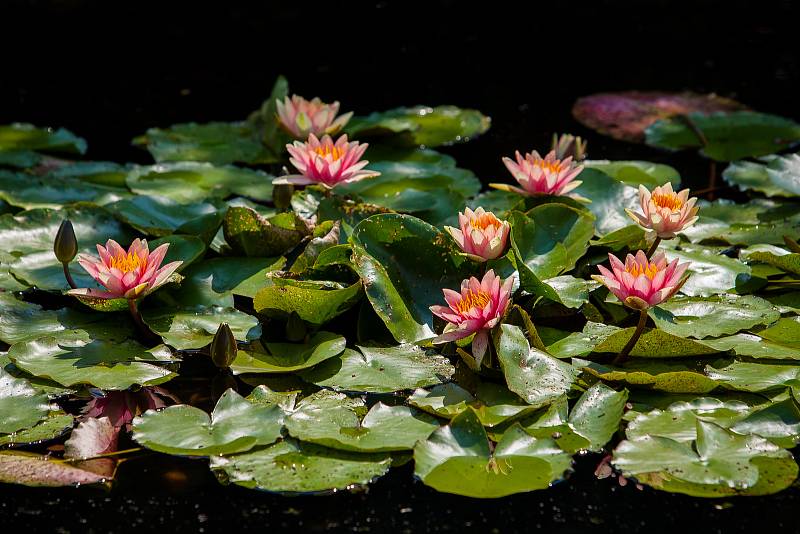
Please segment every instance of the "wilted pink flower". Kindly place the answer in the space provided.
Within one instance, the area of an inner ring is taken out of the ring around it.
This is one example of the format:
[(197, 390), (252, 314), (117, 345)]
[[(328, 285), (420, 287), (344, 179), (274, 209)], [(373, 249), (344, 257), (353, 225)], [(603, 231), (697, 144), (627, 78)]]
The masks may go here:
[(86, 254), (79, 255), (78, 262), (90, 276), (107, 289), (107, 291), (92, 289), (77, 289), (67, 293), (106, 299), (124, 298), (135, 299), (145, 296), (164, 284), (183, 262), (179, 261), (172, 262), (162, 267), (161, 264), (169, 247), (168, 243), (162, 244), (150, 253), (147, 241), (136, 238), (127, 251), (114, 240), (108, 240), (105, 247), (97, 245), (99, 259)]
[(479, 365), (488, 347), (488, 332), (497, 325), (509, 306), (512, 286), (514, 281), (513, 276), (503, 281), (492, 270), (488, 270), (481, 281), (474, 277), (462, 282), (460, 293), (449, 289), (442, 289), (448, 306), (437, 305), (429, 307), (432, 313), (449, 323), (445, 328), (443, 334), (434, 339), (433, 343), (442, 343), (461, 339), (476, 333), (472, 343), (473, 356)]
[(287, 144), (286, 147), (291, 156), (290, 161), (301, 174), (284, 176), (273, 180), (273, 184), (291, 184), (298, 185), (319, 184), (331, 189), (337, 185), (355, 182), (367, 178), (377, 176), (381, 173), (362, 169), (367, 165), (369, 161), (360, 159), (369, 145), (356, 142), (348, 142), (346, 134), (342, 136), (334, 143), (329, 135), (325, 135), (320, 141), (314, 134), (310, 134), (307, 143), (296, 141), (292, 144)]
[(481, 206), (473, 212), (470, 208), (466, 208), (464, 213), (459, 213), (459, 222), (460, 230), (446, 225), (445, 230), (452, 236), (462, 250), (473, 260), (482, 262), (499, 257), (505, 250), (510, 229), (509, 223), (498, 219), (492, 212), (486, 212)]
[(653, 230), (659, 238), (668, 239), (674, 238), (678, 232), (694, 224), (698, 220), (697, 213), (699, 208), (695, 207), (696, 197), (689, 198), (689, 189), (684, 189), (678, 193), (674, 193), (671, 182), (654, 189), (652, 193), (642, 185), (639, 186), (639, 196), (642, 214), (626, 209), (627, 214), (637, 223), (646, 229)]
[(331, 104), (324, 104), (318, 97), (309, 101), (298, 95), (294, 95), (290, 98), (286, 96), (282, 102), (279, 98), (276, 102), (277, 113), (280, 124), (289, 134), (298, 139), (305, 139), (311, 134), (318, 136), (325, 134), (335, 134), (347, 123), (352, 115), (351, 111), (336, 118), (340, 105), (338, 101)]
[(564, 195), (579, 186), (582, 182), (574, 179), (583, 169), (583, 165), (575, 165), (571, 156), (561, 161), (556, 156), (555, 151), (550, 151), (544, 159), (535, 151), (528, 153), (523, 157), (517, 150), (516, 155), (516, 163), (509, 158), (504, 157), (503, 161), (507, 168), (522, 187), (509, 186), (505, 184), (489, 184), (493, 187), (530, 196), (539, 194)]
[(119, 428), (129, 425), (134, 418), (144, 412), (151, 409), (156, 410), (164, 407), (169, 404), (168, 400), (177, 403), (178, 399), (166, 390), (158, 387), (144, 387), (134, 392), (129, 390), (121, 391), (107, 391), (98, 396), (94, 396), (86, 405), (82, 412), (84, 417), (98, 418), (107, 417), (115, 428)]
[(677, 258), (668, 264), (663, 253), (657, 253), (650, 262), (644, 252), (640, 250), (634, 255), (628, 254), (624, 265), (615, 255), (609, 254), (611, 265), (611, 271), (602, 266), (598, 266), (601, 275), (593, 275), (592, 278), (606, 285), (610, 291), (626, 305), (634, 309), (641, 310), (657, 305), (668, 299), (678, 291), (689, 277), (683, 277), (690, 263), (678, 264)]

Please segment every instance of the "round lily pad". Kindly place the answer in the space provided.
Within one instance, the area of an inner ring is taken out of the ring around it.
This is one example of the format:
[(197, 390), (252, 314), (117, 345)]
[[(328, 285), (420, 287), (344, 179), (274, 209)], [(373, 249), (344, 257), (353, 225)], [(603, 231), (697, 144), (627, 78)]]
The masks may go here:
[(683, 297), (671, 299), (650, 310), (649, 314), (659, 329), (676, 336), (697, 338), (716, 337), (726, 334), (733, 334), (755, 326), (773, 323), (780, 318), (780, 313), (772, 304), (761, 298), (751, 295), (740, 296), (723, 294), (710, 297)]
[(255, 373), (287, 373), (311, 367), (319, 363), (337, 356), (345, 350), (346, 342), (345, 338), (329, 332), (318, 332), (305, 343), (294, 343), (258, 342), (254, 343), (248, 348), (239, 351), (230, 368), (234, 374)]
[(0, 367), (0, 434), (9, 434), (33, 427), (47, 416), (51, 409), (48, 397), (29, 384), (27, 380), (14, 377)]
[(257, 318), (232, 308), (225, 308), (217, 306), (208, 307), (179, 309), (163, 308), (148, 309), (143, 312), (143, 318), (153, 331), (162, 337), (165, 343), (179, 350), (203, 348), (211, 342), (221, 323), (228, 323), (236, 339), (242, 341), (260, 337), (260, 330)]

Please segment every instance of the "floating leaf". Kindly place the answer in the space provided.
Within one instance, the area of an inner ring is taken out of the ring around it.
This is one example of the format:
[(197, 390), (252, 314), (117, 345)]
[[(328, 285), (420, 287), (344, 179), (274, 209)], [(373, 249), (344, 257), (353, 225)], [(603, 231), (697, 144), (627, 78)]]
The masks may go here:
[(374, 216), (361, 222), (353, 231), (351, 238), (353, 245), (353, 265), (363, 281), (365, 291), (376, 312), (399, 342), (414, 342), (434, 337), (433, 320), (429, 306), (443, 303), (442, 288), (457, 288), (468, 273), (466, 264), (455, 248), (451, 238), (419, 219), (405, 215), (388, 214)]
[(303, 379), (319, 386), (340, 390), (376, 393), (387, 393), (430, 386), (445, 382), (451, 378), (454, 373), (454, 368), (446, 358), (431, 351), (426, 351), (415, 345), (403, 344), (395, 347), (380, 348), (358, 346), (359, 351), (348, 349), (343, 352), (340, 357), (329, 359), (322, 364), (300, 374)]
[(528, 403), (535, 406), (544, 406), (568, 392), (575, 378), (575, 371), (569, 364), (562, 362), (542, 351), (531, 347), (521, 328), (512, 325), (502, 324), (495, 338), (495, 346), (500, 364), (510, 390), (517, 394)]
[(688, 272), (690, 276), (686, 283), (681, 287), (681, 292), (687, 295), (707, 297), (727, 292), (735, 288), (737, 284), (749, 280), (751, 272), (750, 267), (738, 261), (723, 255), (711, 248), (697, 245), (682, 245), (680, 250), (664, 249), (667, 260), (671, 261), (677, 258), (681, 262), (690, 262)]
[(596, 451), (606, 445), (618, 430), (628, 397), (628, 392), (625, 390), (618, 392), (601, 383), (597, 383), (582, 394), (570, 413), (568, 421), (572, 429), (580, 435), (588, 439), (589, 443), (588, 449)]
[(721, 384), (713, 378), (708, 376), (704, 373), (704, 367), (693, 362), (687, 364), (682, 361), (637, 359), (626, 363), (620, 367), (604, 365), (575, 358), (572, 366), (605, 381), (622, 384), (630, 387), (647, 389), (662, 392), (704, 394), (713, 390)]
[(225, 308), (217, 306), (210, 307), (181, 309), (165, 308), (148, 309), (143, 312), (143, 318), (146, 323), (156, 334), (160, 335), (165, 343), (179, 350), (194, 349), (202, 348), (208, 345), (222, 323), (228, 324), (237, 340), (244, 341), (260, 336), (259, 322), (256, 318), (232, 308)]
[(653, 146), (675, 150), (687, 148), (700, 148), (703, 155), (718, 161), (729, 161), (771, 154), (778, 152), (800, 141), (800, 125), (789, 119), (773, 115), (748, 111), (736, 111), (728, 113), (714, 113), (706, 115), (701, 113), (690, 113), (685, 116), (659, 120), (648, 127), (646, 131), (646, 143)]
[(26, 209), (41, 208), (47, 208), (58, 209), (67, 204), (79, 202), (91, 202), (98, 205), (106, 205), (130, 196), (130, 192), (122, 188), (94, 184), (75, 179), (33, 176), (26, 173), (13, 173), (0, 170), (0, 198), (13, 206)]
[(233, 294), (253, 298), (259, 290), (268, 284), (267, 274), (281, 269), (286, 262), (283, 258), (220, 257), (201, 261), (190, 266), (182, 273), (185, 277), (181, 284), (181, 291), (175, 296), (183, 306), (197, 306), (218, 305), (226, 307), (233, 307)]
[(215, 213), (218, 208), (209, 203), (181, 204), (164, 197), (139, 195), (129, 199), (124, 199), (107, 206), (120, 220), (147, 234), (158, 236), (164, 236), (172, 233), (182, 226), (196, 219)]
[(700, 339), (708, 337), (716, 337), (726, 334), (733, 334), (760, 325), (770, 324), (780, 318), (780, 312), (766, 300), (752, 295), (740, 296), (723, 294), (710, 297), (681, 297), (671, 299), (650, 310), (649, 314), (658, 328), (668, 333), (681, 337), (691, 337)]
[(77, 339), (60, 341), (53, 336), (44, 336), (34, 340), (13, 344), (9, 350), (9, 358), (18, 368), (37, 376), (51, 379), (65, 386), (80, 384), (89, 384), (102, 389), (117, 390), (126, 389), (134, 384), (145, 385), (156, 385), (167, 381), (177, 375), (168, 369), (155, 364), (174, 361), (170, 351), (164, 346), (148, 349), (131, 340), (122, 341), (106, 339)]
[(47, 417), (37, 424), (27, 429), (10, 434), (0, 435), (0, 446), (6, 445), (17, 446), (33, 444), (39, 444), (60, 437), (73, 427), (74, 419), (72, 415), (58, 411), (54, 411), (49, 413)]
[(29, 384), (27, 380), (20, 378), (15, 378), (0, 367), (0, 434), (9, 434), (33, 427), (47, 416), (51, 409), (48, 397)]
[(760, 437), (752, 435), (744, 436), (731, 432), (715, 424), (697, 420), (697, 438), (695, 444), (678, 442), (668, 438), (648, 436), (633, 440), (623, 441), (614, 452), (613, 464), (622, 471), (625, 476), (631, 476), (658, 489), (706, 497), (724, 496), (737, 494), (760, 495), (777, 492), (789, 485), (797, 475), (798, 468), (789, 452)]
[(30, 124), (22, 123), (13, 123), (13, 124), (0, 126), (0, 151), (33, 150), (47, 152), (57, 152), (75, 154), (84, 154), (87, 147), (85, 140), (76, 136), (71, 132), (65, 129), (38, 128)]
[(157, 162), (178, 161), (201, 161), (221, 165), (237, 162), (253, 164), (275, 162), (276, 158), (262, 143), (256, 130), (249, 122), (212, 122), (204, 124), (190, 123), (172, 125), (168, 129), (150, 128), (145, 135), (135, 138), (133, 144), (144, 145)]
[(308, 287), (308, 283), (289, 279), (271, 278), (269, 283), (257, 293), (254, 299), (254, 306), (257, 312), (270, 317), (287, 317), (294, 311), (301, 319), (315, 325), (322, 325), (350, 308), (358, 302), (362, 295), (362, 284), (360, 280), (346, 288), (325, 289), (321, 287)]
[(223, 229), (226, 242), (230, 245), (235, 254), (247, 256), (270, 257), (282, 254), (288, 251), (298, 244), (309, 232), (307, 225), (293, 213), (282, 213), (267, 219), (250, 208), (233, 206), (228, 209), (223, 222)]
[(392, 461), (388, 454), (366, 454), (334, 450), (316, 445), (289, 440), (285, 440), (268, 447), (256, 449), (250, 452), (228, 456), (211, 458), (211, 468), (218, 472), (223, 472), (226, 480), (245, 487), (275, 492), (294, 493), (309, 493), (351, 488), (355, 485), (365, 485), (389, 471)]
[(758, 392), (781, 388), (799, 383), (800, 377), (800, 367), (795, 364), (764, 362), (728, 361), (724, 361), (706, 366), (706, 373), (708, 377), (722, 384), (728, 388), (741, 391)]
[(748, 256), (748, 261), (765, 263), (776, 267), (782, 271), (796, 275), (800, 275), (800, 254), (796, 253), (777, 255), (773, 253), (757, 251)]
[(476, 110), (458, 108), (454, 106), (441, 106), (435, 107), (417, 106), (412, 108), (398, 108), (382, 112), (376, 112), (364, 117), (355, 116), (350, 120), (345, 129), (352, 137), (360, 138), (372, 136), (387, 136), (393, 134), (400, 134), (393, 137), (391, 141), (399, 144), (432, 147), (468, 141), (487, 131), (490, 125), (490, 119)]
[(800, 196), (800, 181), (797, 176), (800, 172), (800, 162), (797, 154), (785, 155), (787, 156), (771, 155), (759, 158), (760, 162), (742, 161), (732, 162), (722, 173), (723, 178), (729, 183), (736, 186), (743, 191), (751, 190), (763, 193), (769, 197), (782, 196), (793, 197)]
[(27, 452), (15, 451), (0, 451), (0, 482), (13, 483), (36, 487), (55, 487), (105, 483), (107, 478), (106, 476), (75, 467), (69, 462)]
[(551, 287), (558, 297), (558, 302), (569, 308), (579, 308), (585, 303), (589, 301), (589, 293), (602, 285), (594, 280), (585, 280), (569, 275), (564, 275), (543, 280), (544, 283)]
[(506, 432), (492, 452), (486, 433), (477, 416), (471, 409), (453, 418), (450, 424), (437, 430), (425, 441), (420, 441), (414, 449), (415, 474), (427, 485), (439, 491), (478, 498), (495, 498), (549, 487), (553, 481), (560, 479), (571, 466), (571, 458), (559, 448), (553, 440), (533, 438), (518, 426)]
[(253, 373), (286, 373), (308, 368), (328, 359), (333, 358), (345, 350), (346, 342), (344, 338), (335, 334), (327, 332), (318, 332), (305, 343), (280, 343), (260, 342), (254, 343), (248, 348), (239, 351), (231, 367), (234, 374)]
[(285, 412), (278, 405), (263, 406), (252, 404), (230, 388), (220, 398), (210, 416), (200, 409), (187, 405), (173, 405), (159, 411), (150, 410), (133, 420), (133, 439), (150, 449), (165, 453), (192, 456), (213, 456), (247, 451), (258, 445), (268, 445), (280, 438)]
[(290, 435), (301, 440), (347, 451), (384, 452), (413, 449), (417, 441), (426, 439), (439, 425), (434, 417), (405, 406), (387, 406), (378, 402), (364, 415), (366, 408), (362, 402), (358, 403), (349, 402), (343, 394), (328, 394), (323, 396), (313, 396), (302, 401), (297, 408), (286, 420), (286, 425)]
[(271, 201), (273, 177), (263, 172), (230, 166), (215, 166), (209, 163), (186, 162), (168, 163), (151, 166), (139, 167), (131, 171), (126, 178), (127, 186), (135, 193), (142, 195), (151, 195), (169, 198), (180, 203), (191, 203), (204, 201), (210, 197), (224, 198), (231, 195), (239, 195), (262, 201)]
[(677, 190), (681, 182), (681, 178), (677, 170), (668, 165), (644, 161), (620, 161), (598, 160), (586, 160), (582, 162), (586, 169), (594, 169), (604, 173), (618, 181), (638, 189), (639, 185), (643, 185), (649, 189), (669, 183)]

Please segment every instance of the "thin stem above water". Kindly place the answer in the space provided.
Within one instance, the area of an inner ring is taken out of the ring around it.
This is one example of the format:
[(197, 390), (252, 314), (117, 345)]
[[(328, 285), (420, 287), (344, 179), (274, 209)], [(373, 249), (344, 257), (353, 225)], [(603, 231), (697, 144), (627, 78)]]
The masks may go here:
[(613, 361), (613, 365), (619, 365), (626, 361), (630, 353), (638, 341), (644, 329), (647, 319), (647, 309), (642, 309), (640, 313), (639, 321), (635, 330), (631, 338)]

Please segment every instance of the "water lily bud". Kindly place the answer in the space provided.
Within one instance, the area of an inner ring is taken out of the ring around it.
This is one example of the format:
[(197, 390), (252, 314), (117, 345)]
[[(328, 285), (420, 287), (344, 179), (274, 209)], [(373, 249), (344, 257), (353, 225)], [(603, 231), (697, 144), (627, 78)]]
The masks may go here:
[(289, 209), (294, 191), (294, 186), (291, 184), (278, 184), (273, 186), (272, 198), (275, 206), (278, 210), (283, 211)]
[(54, 241), (54, 252), (56, 257), (62, 264), (66, 264), (72, 261), (78, 253), (78, 244), (71, 221), (64, 218), (60, 226)]
[(305, 323), (296, 312), (292, 312), (287, 322), (285, 332), (287, 340), (293, 342), (299, 342), (303, 340), (307, 333), (307, 328)]
[(215, 365), (220, 368), (228, 368), (235, 358), (237, 354), (237, 342), (228, 324), (226, 323), (221, 323), (210, 345), (210, 356)]
[(551, 149), (556, 152), (556, 157), (562, 160), (570, 156), (576, 161), (581, 161), (585, 159), (588, 142), (579, 137), (574, 136), (570, 134), (553, 134)]

